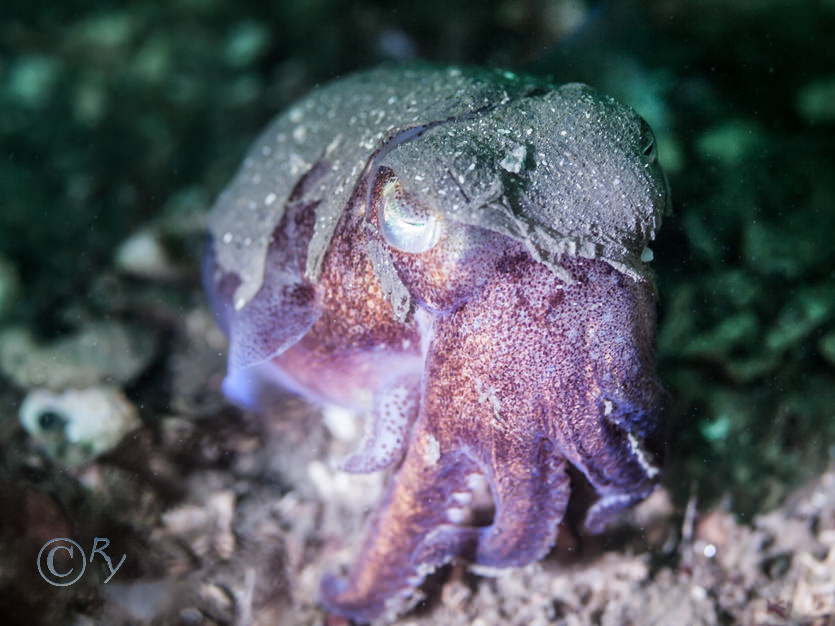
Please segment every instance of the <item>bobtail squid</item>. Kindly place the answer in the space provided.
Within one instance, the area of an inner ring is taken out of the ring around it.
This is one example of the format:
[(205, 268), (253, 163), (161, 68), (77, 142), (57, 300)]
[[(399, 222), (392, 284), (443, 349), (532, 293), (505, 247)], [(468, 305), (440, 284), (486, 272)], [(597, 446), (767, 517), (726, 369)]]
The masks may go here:
[[(579, 470), (597, 494), (584, 522), (590, 531), (601, 531), (612, 515), (646, 497), (659, 482), (663, 394), (655, 373), (655, 311), (649, 247), (670, 201), (650, 128), (634, 111), (582, 84), (557, 85), (505, 72), (459, 68), (408, 67), (368, 70), (320, 87), (276, 118), (256, 141), (231, 184), (218, 198), (211, 215), (203, 278), (216, 316), (229, 338), (227, 395), (249, 403), (263, 383), (278, 384), (320, 402), (350, 407), (368, 415), (367, 437), (341, 467), (348, 472), (392, 471), (385, 495), (374, 513), (347, 577), (325, 576), (320, 599), (331, 610), (362, 622), (407, 607), (428, 572), (458, 557), (488, 567), (518, 567), (541, 558), (552, 548), (570, 496), (568, 465)], [(473, 490), (485, 480), (495, 506), (490, 525), (474, 525), (471, 513)]]

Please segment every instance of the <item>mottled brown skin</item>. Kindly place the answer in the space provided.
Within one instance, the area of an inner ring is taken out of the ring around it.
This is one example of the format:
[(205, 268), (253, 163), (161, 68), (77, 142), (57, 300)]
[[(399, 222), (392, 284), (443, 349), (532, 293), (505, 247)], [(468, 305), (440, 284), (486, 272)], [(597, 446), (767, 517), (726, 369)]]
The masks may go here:
[[(420, 336), (417, 324), (412, 318), (406, 325), (395, 320), (391, 303), (382, 290), (365, 249), (365, 212), (362, 201), (366, 193), (363, 185), (357, 189), (352, 205), (358, 210), (346, 212), (332, 241), (318, 284), (309, 283), (321, 304), (321, 316), (303, 338), (272, 361), (301, 389), (326, 401), (365, 409), (353, 399), (357, 390), (376, 390), (394, 367), (410, 365), (414, 368), (421, 368)], [(303, 207), (304, 218), (312, 218), (312, 207)], [(283, 218), (279, 230), (294, 217), (289, 214)], [(298, 245), (307, 245), (303, 239)]]
[[(325, 577), (321, 602), (334, 611), (360, 621), (371, 620), (387, 610), (402, 610), (429, 571), (459, 556), (492, 567), (521, 566), (543, 557), (554, 543), (570, 495), (567, 464), (580, 469), (600, 496), (587, 515), (587, 528), (599, 532), (612, 515), (646, 496), (657, 483), (656, 459), (661, 391), (654, 374), (654, 294), (651, 284), (622, 274), (603, 261), (563, 256), (560, 263), (570, 282), (534, 260), (521, 244), (491, 231), (448, 221), (438, 243), (424, 253), (406, 253), (388, 245), (379, 225), (380, 189), (394, 174), (380, 167), (369, 195), (365, 182), (359, 184), (330, 244), (320, 281), (296, 286), (291, 297), (314, 303), (320, 315), (306, 335), (271, 361), (281, 382), (315, 399), (367, 410), (373, 427), (369, 442), (344, 466), (348, 471), (369, 471), (396, 466), (385, 496), (373, 516), (353, 567), (345, 578)], [(272, 240), (277, 259), (303, 273), (303, 252), (312, 231), (314, 206), (291, 202)], [(414, 303), (404, 323), (398, 320), (367, 255), (367, 237), (385, 246)], [(478, 478), (487, 479), (496, 510), (490, 526), (471, 526), (470, 505)], [(374, 441), (388, 428), (399, 435), (374, 453)], [(376, 401), (396, 386), (403, 389), (396, 401)], [(228, 300), (235, 281), (226, 287)]]

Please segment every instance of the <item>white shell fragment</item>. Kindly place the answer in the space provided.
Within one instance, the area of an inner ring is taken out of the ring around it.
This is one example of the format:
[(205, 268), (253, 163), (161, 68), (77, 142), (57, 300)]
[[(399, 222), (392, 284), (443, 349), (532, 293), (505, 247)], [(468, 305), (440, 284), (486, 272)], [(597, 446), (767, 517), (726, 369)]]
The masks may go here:
[(147, 229), (143, 229), (133, 234), (118, 247), (115, 256), (115, 265), (121, 271), (134, 275), (151, 278), (168, 278), (172, 273), (171, 268), (173, 264), (157, 234)]
[(114, 257), (115, 268), (125, 274), (154, 281), (165, 281), (189, 278), (193, 270), (194, 261), (189, 252), (195, 248), (191, 243), (196, 243), (205, 237), (206, 221), (205, 209), (207, 204), (201, 192), (187, 188), (172, 195), (164, 205), (162, 216), (134, 232), (117, 247)]
[(79, 390), (69, 390), (59, 394), (41, 389), (31, 391), (20, 406), (19, 416), (22, 426), (44, 449), (49, 456), (62, 464), (75, 467), (87, 465), (100, 455), (113, 449), (126, 434), (140, 426), (137, 410), (118, 389), (106, 385)]

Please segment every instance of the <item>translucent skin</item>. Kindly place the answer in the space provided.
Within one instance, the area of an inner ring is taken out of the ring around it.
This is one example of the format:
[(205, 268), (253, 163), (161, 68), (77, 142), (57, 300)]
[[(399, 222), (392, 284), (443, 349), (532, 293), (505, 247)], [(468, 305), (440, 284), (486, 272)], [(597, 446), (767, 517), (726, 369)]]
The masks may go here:
[[(401, 252), (386, 239), (380, 227), (381, 188), (395, 174), (382, 167), (358, 184), (335, 230), (317, 283), (304, 278), (304, 249), (312, 233), (314, 205), (291, 202), (273, 235), (263, 289), (270, 289), (270, 271), (290, 271), (296, 281), (277, 298), (272, 314), (267, 309), (247, 318), (231, 306), (236, 282), (233, 275), (219, 276), (211, 251), (206, 262), (207, 285), (219, 318), (236, 342), (243, 336), (258, 345), (258, 333), (273, 333), (268, 321), (288, 320), (287, 345), (267, 362), (230, 369), (227, 391), (245, 401), (265, 376), (318, 400), (367, 410), (372, 428), (358, 451), (343, 464), (346, 471), (363, 472), (395, 467), (383, 499), (373, 514), (351, 570), (345, 578), (324, 577), (320, 601), (335, 612), (362, 622), (405, 608), (428, 572), (457, 557), (491, 567), (518, 567), (542, 558), (552, 547), (570, 495), (567, 463), (582, 471), (599, 496), (585, 519), (588, 529), (600, 532), (612, 515), (647, 496), (657, 484), (662, 394), (655, 376), (654, 289), (648, 280), (622, 272), (603, 260), (561, 255), (558, 273), (534, 259), (523, 244), (494, 231), (443, 219), (439, 241), (424, 253)], [(413, 302), (405, 319), (399, 319), (368, 250), (383, 247)], [(469, 511), (478, 476), (485, 478), (494, 500), (495, 516), (490, 526), (472, 526)]]

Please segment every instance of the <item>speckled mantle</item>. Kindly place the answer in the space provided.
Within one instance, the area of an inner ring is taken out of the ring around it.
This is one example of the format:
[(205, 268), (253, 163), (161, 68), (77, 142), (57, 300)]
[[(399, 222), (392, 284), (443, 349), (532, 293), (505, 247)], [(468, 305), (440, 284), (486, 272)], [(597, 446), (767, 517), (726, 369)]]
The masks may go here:
[[(644, 243), (654, 238), (669, 200), (661, 169), (651, 164), (652, 134), (644, 121), (609, 98), (602, 97), (577, 84), (556, 89), (538, 79), (499, 71), (453, 68), (442, 70), (430, 67), (383, 68), (353, 75), (314, 91), (275, 119), (255, 143), (237, 175), (215, 204), (210, 225), (218, 267), (241, 278), (235, 293), (235, 308), (241, 309), (261, 287), (270, 235), (281, 220), (294, 183), (318, 161), (327, 160), (331, 167), (298, 200), (318, 203), (314, 232), (308, 247), (306, 275), (316, 281), (335, 227), (359, 179), (373, 161), (413, 175), (400, 177), (407, 190), (428, 205), (440, 207), (448, 218), (491, 229), (523, 242), (534, 257), (557, 269), (554, 259), (564, 251), (589, 258), (600, 257), (622, 270), (642, 275)], [(637, 143), (648, 147), (644, 161), (622, 159), (611, 147), (629, 150)], [(426, 129), (418, 136), (380, 150), (401, 132), (416, 128)]]

